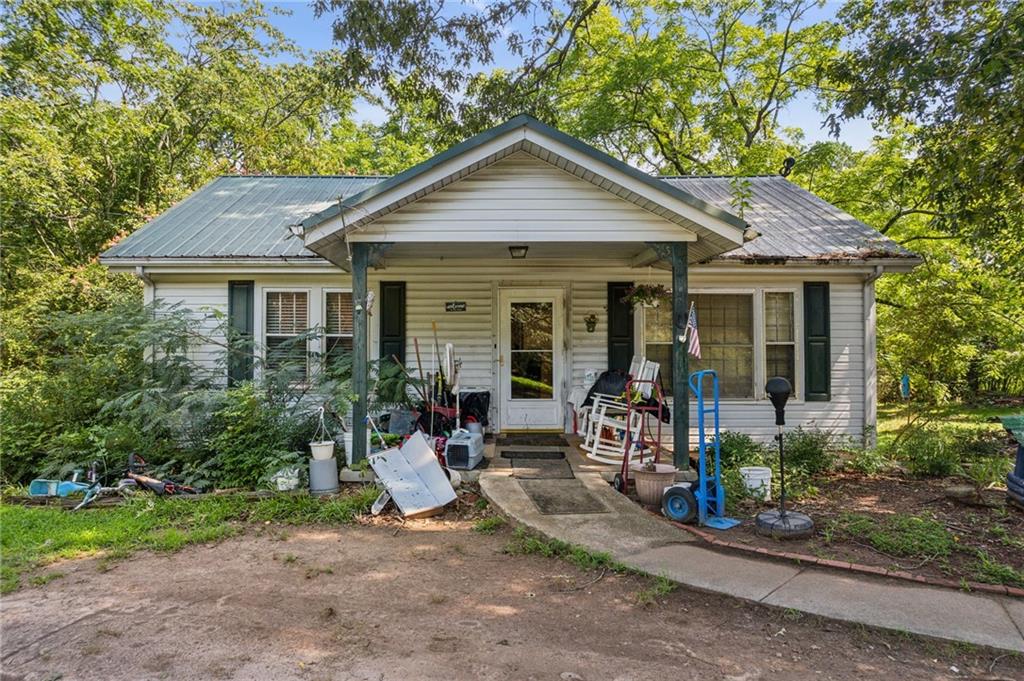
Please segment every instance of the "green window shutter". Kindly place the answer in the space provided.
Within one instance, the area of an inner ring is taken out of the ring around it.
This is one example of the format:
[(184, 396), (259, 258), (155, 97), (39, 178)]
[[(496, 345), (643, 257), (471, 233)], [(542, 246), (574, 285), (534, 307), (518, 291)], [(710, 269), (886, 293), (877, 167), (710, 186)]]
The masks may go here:
[(244, 381), (253, 379), (253, 360), (254, 346), (253, 342), (254, 320), (254, 281), (228, 281), (228, 386)]
[(810, 401), (830, 401), (831, 373), (830, 321), (830, 303), (829, 284), (825, 282), (805, 282), (804, 286), (805, 384), (805, 400)]
[(607, 328), (608, 364), (608, 369), (628, 370), (634, 353), (634, 318), (632, 306), (622, 300), (633, 285), (631, 282), (621, 283), (611, 283), (607, 284), (607, 298), (608, 320)]
[(382, 360), (395, 357), (404, 364), (405, 358), (406, 336), (405, 332), (406, 322), (406, 282), (381, 282), (379, 356)]

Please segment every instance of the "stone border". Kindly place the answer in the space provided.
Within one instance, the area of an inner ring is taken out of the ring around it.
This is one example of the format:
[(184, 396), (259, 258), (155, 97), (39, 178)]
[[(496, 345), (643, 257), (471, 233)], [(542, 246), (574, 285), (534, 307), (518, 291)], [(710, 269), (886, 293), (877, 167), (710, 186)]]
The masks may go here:
[(644, 509), (649, 513), (698, 537), (714, 547), (772, 558), (868, 575), (892, 578), (922, 584), (960, 590), (973, 591), (1024, 598), (1024, 589), (1010, 586), (927, 577), (900, 570), (894, 570), (844, 561), (825, 559), (801, 553), (778, 551), (761, 547), (753, 547), (738, 543), (720, 539), (708, 531), (671, 520), (652, 510)]

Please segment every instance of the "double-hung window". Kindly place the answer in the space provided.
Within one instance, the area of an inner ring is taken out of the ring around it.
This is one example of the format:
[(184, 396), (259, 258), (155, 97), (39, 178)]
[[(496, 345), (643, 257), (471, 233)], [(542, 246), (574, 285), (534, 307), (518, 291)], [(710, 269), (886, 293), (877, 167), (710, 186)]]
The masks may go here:
[(352, 294), (348, 291), (329, 291), (325, 292), (324, 339), (324, 355), (326, 364), (330, 365), (336, 358), (351, 350), (353, 345), (353, 311)]
[(781, 376), (788, 379), (794, 390), (795, 395), (798, 391), (796, 378), (796, 335), (794, 317), (794, 294), (790, 292), (769, 292), (764, 293), (765, 351), (766, 378)]
[(296, 372), (301, 380), (308, 378), (308, 340), (305, 335), (309, 326), (308, 292), (302, 291), (267, 291), (265, 301), (265, 324), (266, 368), (271, 371), (284, 369)]

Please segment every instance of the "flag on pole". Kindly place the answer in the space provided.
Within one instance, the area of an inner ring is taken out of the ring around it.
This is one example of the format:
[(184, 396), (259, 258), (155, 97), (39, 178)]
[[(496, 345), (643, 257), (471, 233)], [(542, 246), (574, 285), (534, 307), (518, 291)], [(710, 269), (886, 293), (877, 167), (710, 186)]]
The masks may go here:
[(697, 325), (697, 317), (694, 303), (691, 303), (689, 314), (686, 327), (686, 331), (689, 339), (688, 346), (688, 353), (697, 359), (701, 359), (701, 351)]

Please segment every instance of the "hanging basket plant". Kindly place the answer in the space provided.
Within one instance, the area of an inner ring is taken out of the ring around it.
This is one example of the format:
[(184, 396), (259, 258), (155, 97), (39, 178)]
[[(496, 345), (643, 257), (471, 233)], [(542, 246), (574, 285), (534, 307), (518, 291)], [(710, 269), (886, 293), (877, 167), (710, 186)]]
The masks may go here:
[(661, 301), (670, 298), (671, 292), (668, 288), (660, 284), (637, 284), (630, 288), (627, 292), (622, 301), (629, 304), (633, 307), (641, 306), (651, 308), (658, 307)]

